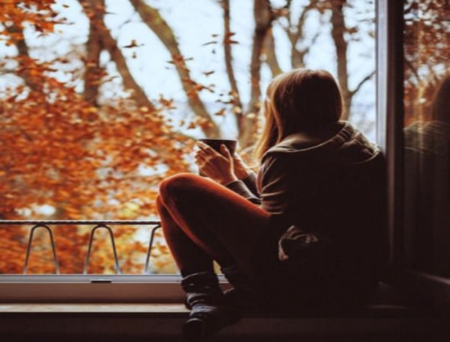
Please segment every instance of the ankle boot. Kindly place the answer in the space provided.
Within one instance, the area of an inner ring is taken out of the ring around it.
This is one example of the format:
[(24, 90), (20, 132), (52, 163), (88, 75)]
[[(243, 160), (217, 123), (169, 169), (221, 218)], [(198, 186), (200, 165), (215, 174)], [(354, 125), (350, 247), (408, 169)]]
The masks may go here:
[(182, 334), (184, 339), (188, 341), (202, 341), (217, 332), (224, 327), (236, 323), (240, 318), (238, 311), (230, 306), (226, 306), (223, 294), (219, 286), (218, 279), (215, 273), (205, 272), (188, 275), (181, 282), (182, 287), (186, 293), (186, 306), (191, 309), (189, 318), (183, 326)]

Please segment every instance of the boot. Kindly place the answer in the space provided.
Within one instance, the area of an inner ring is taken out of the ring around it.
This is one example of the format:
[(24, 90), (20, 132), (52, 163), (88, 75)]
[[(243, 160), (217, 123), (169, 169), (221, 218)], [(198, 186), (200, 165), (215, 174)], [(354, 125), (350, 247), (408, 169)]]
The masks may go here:
[(188, 319), (183, 326), (182, 335), (186, 341), (203, 341), (224, 327), (236, 323), (240, 318), (238, 311), (230, 306), (226, 306), (223, 293), (220, 288), (216, 274), (208, 272), (202, 272), (189, 275), (184, 278), (181, 283), (183, 289), (186, 293), (186, 305), (191, 311)]

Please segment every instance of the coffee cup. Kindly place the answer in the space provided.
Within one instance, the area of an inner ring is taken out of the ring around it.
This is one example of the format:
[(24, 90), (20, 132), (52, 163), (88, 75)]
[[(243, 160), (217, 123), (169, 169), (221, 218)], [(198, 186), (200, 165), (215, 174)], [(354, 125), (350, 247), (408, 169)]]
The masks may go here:
[(222, 139), (198, 139), (218, 152), (222, 154), (220, 147), (223, 143), (228, 149), (231, 155), (233, 155), (236, 149), (237, 142), (236, 140)]
[[(229, 151), (232, 156), (235, 152), (237, 144), (237, 140), (223, 139), (199, 139), (199, 141), (200, 141), (214, 149), (216, 151), (223, 155), (223, 154), (220, 147), (221, 145), (225, 145)], [(205, 176), (200, 171), (199, 175), (201, 176)]]

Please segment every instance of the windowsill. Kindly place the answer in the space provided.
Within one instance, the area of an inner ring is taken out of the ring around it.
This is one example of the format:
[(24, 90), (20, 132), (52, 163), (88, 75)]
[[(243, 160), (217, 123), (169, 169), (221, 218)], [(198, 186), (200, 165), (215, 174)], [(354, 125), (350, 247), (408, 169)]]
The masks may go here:
[[(116, 301), (91, 303), (73, 301), (55, 303), (35, 302), (0, 302), (0, 336), (10, 337), (14, 340), (40, 336), (42, 341), (49, 336), (56, 337), (55, 341), (74, 337), (76, 341), (91, 338), (102, 340), (112, 336), (115, 341), (118, 337), (127, 340), (148, 340), (148, 337), (178, 338), (181, 327), (188, 315), (188, 311), (182, 303), (182, 298), (164, 303), (159, 297), (159, 302), (120, 302)], [(294, 316), (256, 315), (247, 315), (237, 324), (224, 330), (220, 336), (228, 336), (234, 340), (249, 337), (275, 337), (278, 342), (279, 336), (320, 335), (347, 334), (432, 334), (445, 332), (448, 324), (448, 317), (426, 314), (398, 304), (390, 291), (390, 287), (382, 285), (379, 292), (380, 296), (373, 304), (352, 312), (330, 313), (305, 313)], [(101, 289), (107, 289), (112, 284), (84, 284), (96, 288), (101, 294)], [(179, 284), (172, 283), (171, 286), (179, 289)], [(159, 284), (165, 288), (168, 284)], [(144, 287), (149, 284), (139, 284)], [(132, 297), (132, 293), (126, 293)]]
[[(0, 303), (46, 303), (135, 303), (181, 303), (185, 297), (180, 285), (180, 275), (89, 275), (0, 275)], [(220, 274), (219, 279), (223, 288), (230, 286)]]
[[(170, 304), (165, 303), (155, 304), (115, 304), (0, 304), (0, 335), (17, 337), (56, 336), (62, 338), (66, 336), (88, 337), (113, 335), (130, 336), (138, 338), (152, 336), (178, 337), (182, 325), (188, 314), (183, 304), (178, 303)], [(334, 334), (403, 333), (407, 334), (440, 332), (447, 328), (448, 318), (438, 317), (420, 317), (408, 314), (402, 315), (399, 307), (388, 307), (380, 305), (373, 307), (374, 316), (355, 313), (346, 315), (310, 316), (304, 315), (296, 317), (264, 317), (248, 316), (234, 326), (226, 328), (222, 334), (226, 336), (291, 336), (309, 334)]]

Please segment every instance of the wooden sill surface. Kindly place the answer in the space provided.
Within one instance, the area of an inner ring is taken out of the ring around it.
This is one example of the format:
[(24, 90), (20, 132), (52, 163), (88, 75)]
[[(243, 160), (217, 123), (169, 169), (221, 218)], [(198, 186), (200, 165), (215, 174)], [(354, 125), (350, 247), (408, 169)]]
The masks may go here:
[[(177, 337), (189, 311), (181, 303), (165, 304), (58, 304), (14, 304), (0, 304), (0, 336), (11, 336), (20, 340), (24, 338), (54, 336), (59, 341), (71, 336), (76, 337), (78, 342), (88, 337), (100, 336), (127, 337), (127, 341), (137, 338), (160, 337)], [(290, 317), (265, 317), (247, 316), (235, 325), (225, 329), (220, 335), (243, 338), (247, 336), (297, 336), (307, 334), (379, 334), (394, 333), (421, 334), (448, 331), (448, 318), (426, 318), (402, 316), (379, 316), (372, 317), (355, 315), (351, 316), (338, 316), (323, 317), (314, 316)]]

